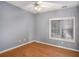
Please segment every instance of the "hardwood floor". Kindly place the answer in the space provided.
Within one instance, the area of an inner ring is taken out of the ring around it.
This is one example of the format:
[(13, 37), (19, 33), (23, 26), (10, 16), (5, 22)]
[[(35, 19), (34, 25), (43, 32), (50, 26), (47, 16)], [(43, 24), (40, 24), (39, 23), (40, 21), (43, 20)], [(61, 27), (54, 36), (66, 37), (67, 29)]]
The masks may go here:
[(71, 57), (69, 56), (75, 57), (79, 57), (79, 52), (75, 52), (75, 51), (68, 50), (61, 48), (59, 48), (47, 45), (39, 43), (34, 42), (29, 44), (28, 44), (18, 48), (12, 50), (4, 53), (0, 54), (0, 57)]

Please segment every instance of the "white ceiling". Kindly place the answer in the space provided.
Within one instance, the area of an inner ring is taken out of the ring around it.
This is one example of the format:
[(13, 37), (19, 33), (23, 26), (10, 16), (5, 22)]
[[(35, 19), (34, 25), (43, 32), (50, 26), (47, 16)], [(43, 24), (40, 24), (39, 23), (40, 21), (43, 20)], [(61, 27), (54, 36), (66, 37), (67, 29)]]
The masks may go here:
[[(63, 6), (68, 6), (65, 8), (74, 7), (72, 6), (77, 6), (78, 5), (78, 1), (43, 1), (42, 4), (43, 5), (47, 7), (41, 7), (41, 11), (40, 9), (39, 13), (47, 12), (53, 10), (62, 9)], [(37, 13), (35, 9), (34, 8), (34, 3), (37, 1), (6, 1), (9, 3), (21, 8), (33, 13)]]

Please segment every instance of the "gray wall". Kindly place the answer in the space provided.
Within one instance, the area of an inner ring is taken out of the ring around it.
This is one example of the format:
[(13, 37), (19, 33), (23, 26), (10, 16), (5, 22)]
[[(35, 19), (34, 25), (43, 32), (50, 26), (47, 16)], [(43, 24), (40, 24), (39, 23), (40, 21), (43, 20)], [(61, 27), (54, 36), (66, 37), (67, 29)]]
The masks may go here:
[[(79, 28), (79, 23), (78, 25), (79, 19), (79, 7), (74, 7), (66, 9), (59, 10), (47, 12), (46, 13), (36, 14), (37, 15), (28, 12), (22, 9), (12, 5), (6, 2), (0, 2), (0, 51), (6, 50), (6, 49), (17, 46), (23, 43), (27, 43), (28, 42), (36, 39), (36, 40), (49, 43), (52, 44), (53, 44), (65, 47), (79, 50), (79, 38), (78, 40), (79, 36), (79, 32), (78, 34)], [(76, 36), (75, 40), (76, 38), (76, 42), (72, 43), (70, 42), (62, 41), (51, 39), (49, 39), (49, 33), (48, 35), (49, 31), (48, 33), (49, 29), (48, 31), (49, 27), (47, 26), (49, 26), (48, 22), (50, 18), (63, 17), (72, 17), (74, 16), (76, 17), (76, 21), (75, 26), (76, 24), (75, 28), (76, 26), (75, 32)], [(24, 39), (25, 37), (25, 41)]]
[[(57, 45), (65, 47), (74, 49), (79, 50), (79, 22), (78, 24), (79, 20), (79, 7), (72, 7), (70, 8), (64, 9), (53, 11), (48, 12), (44, 13), (38, 14), (36, 18), (36, 27), (35, 38), (36, 40), (48, 43)], [(76, 24), (75, 28), (76, 26), (75, 33), (76, 39), (75, 37), (76, 41), (76, 42), (73, 43), (59, 40), (49, 39), (49, 29), (48, 31), (49, 27), (49, 23), (48, 22), (50, 18), (63, 17), (71, 17), (75, 16), (76, 17), (75, 21), (76, 19), (75, 23), (76, 22), (75, 26)]]
[[(0, 51), (2, 51), (9, 48), (14, 47), (23, 43), (29, 42), (29, 41), (33, 40), (33, 35), (34, 37), (33, 33), (34, 35), (34, 19), (35, 15), (26, 11), (21, 9), (6, 2), (0, 2)], [(25, 41), (24, 39), (25, 37)]]

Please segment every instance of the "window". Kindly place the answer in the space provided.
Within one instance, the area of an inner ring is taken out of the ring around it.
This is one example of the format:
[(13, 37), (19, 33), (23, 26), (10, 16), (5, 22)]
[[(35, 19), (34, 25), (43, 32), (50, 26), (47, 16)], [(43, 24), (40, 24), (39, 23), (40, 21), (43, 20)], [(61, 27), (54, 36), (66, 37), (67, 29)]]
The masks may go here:
[(75, 17), (65, 17), (63, 18), (54, 18), (49, 20), (49, 38), (52, 39), (62, 40), (71, 42), (75, 42)]

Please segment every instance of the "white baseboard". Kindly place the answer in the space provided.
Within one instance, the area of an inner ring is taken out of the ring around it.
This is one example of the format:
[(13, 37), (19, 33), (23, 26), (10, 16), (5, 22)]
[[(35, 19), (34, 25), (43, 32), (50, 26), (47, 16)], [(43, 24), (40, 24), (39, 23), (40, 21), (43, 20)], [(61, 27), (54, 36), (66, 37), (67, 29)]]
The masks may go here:
[(15, 47), (10, 48), (0, 52), (0, 54), (1, 54), (8, 51), (15, 49), (24, 45), (29, 44), (33, 42), (41, 43), (44, 44), (57, 47), (65, 49), (74, 51), (79, 52), (79, 50), (77, 50), (73, 49), (60, 46), (56, 45), (43, 42), (35, 40), (25, 43), (22, 44)]
[(33, 41), (32, 41), (25, 43), (22, 44), (11, 48), (1, 51), (0, 50), (0, 54), (1, 54), (8, 51), (15, 49), (24, 45), (29, 44), (35, 41), (34, 39)]
[(57, 47), (60, 48), (61, 48), (74, 51), (79, 52), (79, 50), (74, 49), (65, 47), (60, 46), (56, 45), (43, 42), (35, 40), (34, 39), (35, 42), (44, 44)]

